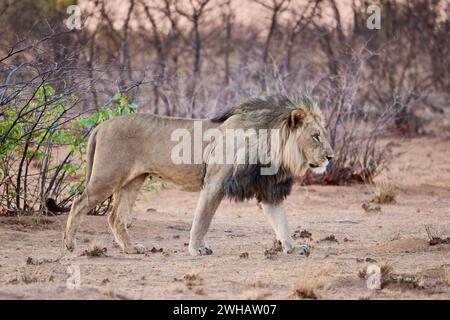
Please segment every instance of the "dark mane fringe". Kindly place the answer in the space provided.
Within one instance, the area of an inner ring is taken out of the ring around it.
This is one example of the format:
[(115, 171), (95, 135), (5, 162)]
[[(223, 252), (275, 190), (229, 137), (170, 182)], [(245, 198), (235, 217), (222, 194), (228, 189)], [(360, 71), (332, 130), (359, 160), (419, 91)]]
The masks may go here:
[(211, 119), (211, 121), (216, 123), (220, 123), (224, 122), (232, 116), (238, 114), (246, 114), (251, 113), (255, 111), (259, 111), (264, 110), (271, 112), (277, 111), (282, 111), (282, 107), (293, 106), (292, 102), (287, 96), (279, 95), (272, 95), (267, 97), (252, 98), (226, 111), (222, 114), (218, 116)]
[(281, 202), (290, 194), (294, 181), (292, 176), (286, 173), (281, 167), (275, 175), (261, 175), (261, 164), (253, 164), (251, 165), (241, 165), (234, 171), (230, 172), (229, 176), (225, 178), (223, 187), (225, 196), (237, 202), (251, 199), (255, 197), (260, 202), (264, 202), (273, 204), (277, 204)]
[(212, 122), (217, 123), (222, 123), (234, 115), (239, 115), (237, 114), (245, 115), (257, 113), (270, 114), (275, 118), (282, 117), (290, 112), (289, 111), (296, 108), (300, 105), (309, 109), (315, 104), (313, 99), (306, 95), (300, 94), (290, 97), (283, 95), (273, 95), (265, 97), (254, 98), (246, 101), (238, 105), (211, 119)]
[(222, 123), (224, 122), (233, 115), (235, 111), (235, 107), (232, 108), (226, 111), (222, 114), (211, 119), (210, 120), (211, 122), (216, 123)]

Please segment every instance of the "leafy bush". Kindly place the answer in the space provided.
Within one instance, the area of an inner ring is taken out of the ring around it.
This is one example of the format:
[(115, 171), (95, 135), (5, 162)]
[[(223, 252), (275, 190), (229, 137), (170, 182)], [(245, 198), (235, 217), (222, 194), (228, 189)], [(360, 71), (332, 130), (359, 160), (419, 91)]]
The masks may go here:
[[(49, 197), (57, 198), (62, 197), (63, 206), (83, 190), (84, 181), (85, 163), (82, 159), (86, 151), (87, 137), (92, 129), (100, 123), (119, 115), (124, 115), (136, 112), (137, 105), (129, 102), (125, 96), (119, 93), (114, 96), (106, 105), (86, 117), (82, 114), (70, 112), (80, 99), (74, 94), (57, 94), (52, 86), (44, 84), (37, 87), (29, 99), (22, 103), (17, 100), (13, 100), (4, 108), (4, 112), (0, 114), (0, 213), (28, 214), (37, 211), (42, 212), (45, 207), (45, 200)], [(76, 178), (77, 182), (73, 184), (69, 183)]]

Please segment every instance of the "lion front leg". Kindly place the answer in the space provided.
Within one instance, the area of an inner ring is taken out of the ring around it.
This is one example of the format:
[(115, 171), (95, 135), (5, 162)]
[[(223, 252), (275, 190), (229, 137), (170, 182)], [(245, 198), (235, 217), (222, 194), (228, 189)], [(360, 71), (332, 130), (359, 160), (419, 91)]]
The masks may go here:
[(262, 202), (263, 210), (268, 217), (270, 223), (275, 232), (277, 239), (282, 243), (283, 252), (290, 254), (295, 252), (301, 255), (309, 256), (310, 250), (309, 245), (300, 245), (295, 242), (292, 238), (289, 232), (287, 219), (284, 208), (281, 204), (271, 204)]
[(192, 227), (190, 233), (189, 251), (192, 256), (205, 255), (209, 255), (213, 253), (209, 246), (205, 244), (204, 238), (209, 228), (212, 219), (223, 197), (221, 189), (215, 184), (205, 184), (200, 194), (194, 216)]

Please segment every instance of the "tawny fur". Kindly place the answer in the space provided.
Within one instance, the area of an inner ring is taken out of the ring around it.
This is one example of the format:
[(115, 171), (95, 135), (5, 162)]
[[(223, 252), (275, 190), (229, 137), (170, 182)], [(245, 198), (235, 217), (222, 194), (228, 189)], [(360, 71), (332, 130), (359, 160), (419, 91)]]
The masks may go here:
[(191, 255), (212, 253), (211, 249), (206, 245), (204, 239), (214, 214), (222, 199), (228, 197), (241, 201), (255, 196), (261, 203), (274, 229), (277, 239), (281, 241), (285, 252), (292, 253), (296, 246), (289, 233), (282, 202), (289, 192), (294, 177), (304, 174), (309, 167), (324, 167), (334, 154), (326, 137), (323, 115), (315, 102), (310, 98), (303, 96), (292, 98), (281, 96), (270, 97), (250, 100), (228, 111), (223, 115), (212, 120), (202, 119), (203, 131), (212, 128), (217, 128), (223, 132), (227, 129), (279, 129), (279, 135), (270, 160), (281, 168), (274, 177), (262, 177), (258, 174), (259, 164), (248, 165), (228, 164), (174, 164), (171, 159), (171, 151), (178, 141), (171, 141), (171, 134), (175, 129), (184, 128), (193, 136), (194, 122), (198, 120), (158, 116), (150, 114), (137, 114), (111, 119), (96, 127), (89, 140), (87, 155), (87, 174), (85, 190), (73, 203), (68, 220), (64, 239), (66, 248), (73, 251), (75, 234), (81, 218), (97, 205), (113, 194), (114, 203), (108, 221), (117, 242), (125, 253), (142, 253), (146, 249), (141, 245), (132, 245), (128, 235), (126, 217), (131, 211), (137, 195), (148, 175), (159, 177), (189, 191), (201, 191), (194, 217), (189, 248)]

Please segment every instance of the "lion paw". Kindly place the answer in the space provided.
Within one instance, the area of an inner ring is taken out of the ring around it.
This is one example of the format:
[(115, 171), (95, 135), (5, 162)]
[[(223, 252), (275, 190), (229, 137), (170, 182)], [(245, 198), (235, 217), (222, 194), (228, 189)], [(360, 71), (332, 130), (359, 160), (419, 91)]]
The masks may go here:
[(303, 255), (307, 257), (310, 255), (310, 247), (307, 245), (302, 245), (293, 244), (289, 245), (283, 246), (283, 251), (288, 254), (299, 253), (297, 254)]
[(66, 239), (64, 239), (64, 242), (66, 250), (70, 252), (73, 252), (76, 246), (76, 244), (74, 240), (70, 241), (69, 241)]
[(201, 256), (202, 255), (211, 255), (213, 252), (210, 248), (206, 246), (203, 246), (198, 249), (198, 250)]
[(190, 254), (193, 256), (211, 255), (214, 252), (208, 247), (209, 246), (203, 245), (197, 248), (190, 247), (189, 250)]
[(144, 245), (140, 244), (136, 244), (134, 248), (135, 248), (137, 254), (144, 254), (146, 250), (146, 247)]
[(297, 246), (296, 247), (296, 251), (301, 255), (303, 255), (307, 257), (310, 255), (310, 247), (307, 245), (299, 245)]
[(146, 251), (146, 247), (144, 245), (140, 244), (136, 244), (136, 245), (131, 247), (124, 250), (125, 253), (130, 254), (144, 254)]

